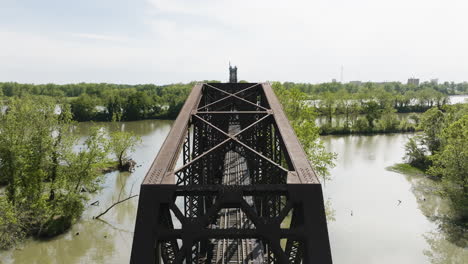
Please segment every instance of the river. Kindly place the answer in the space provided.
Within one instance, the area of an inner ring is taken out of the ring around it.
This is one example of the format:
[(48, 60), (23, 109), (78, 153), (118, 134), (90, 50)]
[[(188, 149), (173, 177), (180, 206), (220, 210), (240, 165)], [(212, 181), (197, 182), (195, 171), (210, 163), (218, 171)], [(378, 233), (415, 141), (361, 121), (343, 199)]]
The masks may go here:
[[(326, 136), (322, 138), (327, 149), (338, 154), (335, 168), (331, 171), (332, 179), (323, 183), (325, 196), (332, 215), (328, 225), (334, 263), (468, 263), (468, 250), (465, 245), (458, 246), (445, 239), (450, 235), (438, 229), (439, 223), (433, 218), (449, 213), (446, 201), (430, 194), (433, 182), (420, 176), (404, 175), (385, 169), (389, 166), (401, 162), (404, 151), (404, 144), (412, 134), (388, 134), (368, 136)], [(138, 193), (140, 184), (170, 129), (172, 121), (148, 120), (121, 123), (119, 127), (112, 127), (107, 123), (98, 124), (109, 130), (120, 129), (133, 132), (142, 137), (142, 143), (131, 157), (139, 164), (133, 174), (113, 172), (106, 175), (102, 191), (90, 198), (89, 204), (99, 200), (99, 206), (88, 206), (81, 220), (72, 227), (67, 233), (48, 240), (39, 240), (29, 239), (16, 249), (0, 252), (0, 263), (58, 264), (63, 263), (129, 263), (137, 203), (137, 198), (130, 200), (115, 207), (103, 217), (103, 222), (92, 218), (118, 199), (119, 192), (122, 198), (130, 193)], [(79, 123), (79, 135), (86, 135), (91, 125), (90, 123)]]

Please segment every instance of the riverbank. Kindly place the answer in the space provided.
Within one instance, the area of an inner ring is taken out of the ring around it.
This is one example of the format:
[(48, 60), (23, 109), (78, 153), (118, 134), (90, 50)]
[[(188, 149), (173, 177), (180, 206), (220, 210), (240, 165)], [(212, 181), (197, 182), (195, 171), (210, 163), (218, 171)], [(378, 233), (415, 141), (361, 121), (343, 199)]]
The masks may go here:
[(394, 165), (387, 167), (388, 170), (396, 172), (403, 174), (415, 176), (426, 176), (422, 170), (412, 166), (410, 164), (404, 163), (398, 163)]

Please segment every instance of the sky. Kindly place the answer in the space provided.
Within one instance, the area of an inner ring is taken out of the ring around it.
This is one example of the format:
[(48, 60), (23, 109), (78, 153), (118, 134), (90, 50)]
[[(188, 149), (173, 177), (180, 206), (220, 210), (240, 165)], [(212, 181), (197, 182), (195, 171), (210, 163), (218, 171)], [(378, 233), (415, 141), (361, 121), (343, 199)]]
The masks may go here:
[(286, 1), (268, 0), (35, 0), (0, 0), (0, 81), (12, 81), (30, 83), (49, 83), (104, 82), (133, 84), (142, 83), (162, 84), (206, 80), (228, 81), (228, 62), (238, 66), (238, 78), (252, 82), (271, 81), (288, 81), (313, 83), (328, 82), (334, 78), (340, 81), (343, 68), (343, 81), (406, 81), (410, 76), (426, 80), (437, 78), (441, 81), (468, 82), (468, 0), (290, 0)]

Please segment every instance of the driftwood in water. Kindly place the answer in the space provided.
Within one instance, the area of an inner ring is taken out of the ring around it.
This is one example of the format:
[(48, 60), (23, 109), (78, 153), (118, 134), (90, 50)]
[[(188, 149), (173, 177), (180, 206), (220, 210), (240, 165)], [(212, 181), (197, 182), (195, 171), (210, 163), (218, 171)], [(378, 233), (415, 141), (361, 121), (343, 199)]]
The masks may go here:
[(114, 203), (105, 210), (105, 211), (94, 217), (92, 218), (97, 219), (98, 219), (105, 214), (111, 209), (115, 206), (121, 203), (131, 199), (132, 198), (139, 196), (137, 195), (132, 195), (132, 192), (135, 182), (134, 182), (131, 187), (129, 196), (127, 198), (123, 199), (120, 198), (124, 190), (125, 186), (126, 185), (122, 185), (122, 186), (119, 193), (118, 197), (117, 202)]
[(95, 217), (94, 218), (94, 219), (98, 219), (105, 214), (111, 209), (115, 206), (130, 199), (139, 196), (137, 195), (132, 195), (134, 196), (130, 196), (122, 200), (120, 200), (114, 203), (103, 212)]

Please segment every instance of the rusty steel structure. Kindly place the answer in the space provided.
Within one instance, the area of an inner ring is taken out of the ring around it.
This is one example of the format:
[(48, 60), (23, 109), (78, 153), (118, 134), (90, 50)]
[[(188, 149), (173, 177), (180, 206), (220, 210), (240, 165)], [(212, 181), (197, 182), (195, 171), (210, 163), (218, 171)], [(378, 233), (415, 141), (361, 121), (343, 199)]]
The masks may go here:
[(332, 263), (321, 185), (269, 83), (201, 83), (194, 86), (160, 151), (150, 168), (141, 186), (131, 258), (131, 263), (327, 263)]

